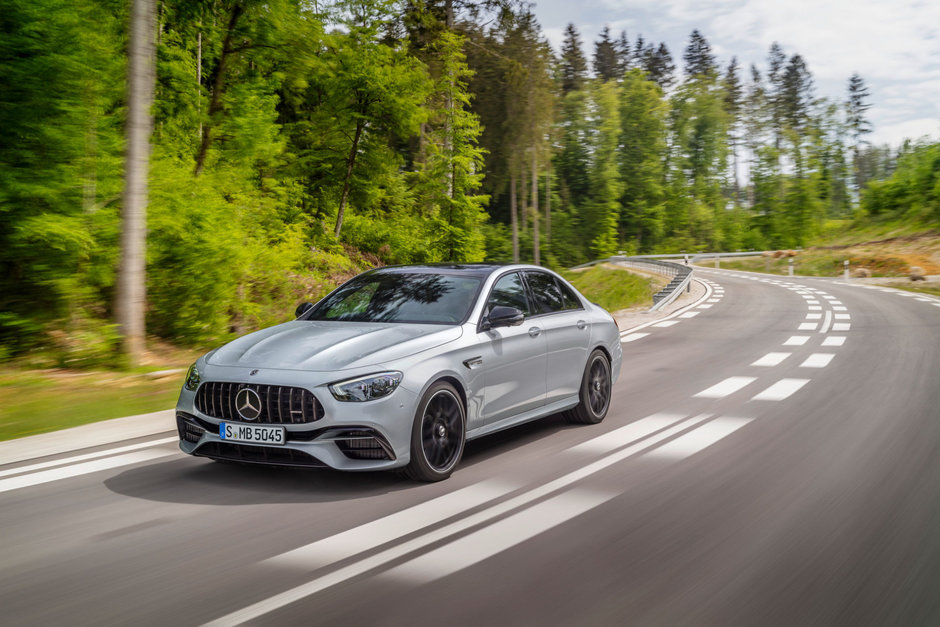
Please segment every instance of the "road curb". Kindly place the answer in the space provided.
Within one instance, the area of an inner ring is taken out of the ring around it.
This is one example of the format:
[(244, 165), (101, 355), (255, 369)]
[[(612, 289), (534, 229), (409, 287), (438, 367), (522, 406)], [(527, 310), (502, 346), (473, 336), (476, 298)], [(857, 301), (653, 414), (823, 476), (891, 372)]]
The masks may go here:
[(653, 324), (667, 320), (675, 317), (697, 306), (712, 296), (712, 288), (707, 283), (699, 279), (693, 278), (691, 280), (696, 282), (703, 286), (705, 290), (705, 294), (697, 300), (665, 316), (648, 321), (627, 329), (620, 331), (621, 338), (628, 334), (647, 327)]
[(175, 415), (173, 408), (151, 413), (107, 420), (71, 428), (0, 442), (0, 466), (77, 451), (83, 449), (109, 445), (128, 440), (176, 432)]

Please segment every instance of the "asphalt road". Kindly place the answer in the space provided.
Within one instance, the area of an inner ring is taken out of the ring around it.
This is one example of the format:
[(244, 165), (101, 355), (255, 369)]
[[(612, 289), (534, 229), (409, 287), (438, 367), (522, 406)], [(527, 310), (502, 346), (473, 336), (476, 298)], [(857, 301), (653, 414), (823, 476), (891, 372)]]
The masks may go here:
[(570, 426), (555, 417), (470, 443), (462, 465), (448, 482), (416, 485), (389, 474), (347, 474), (234, 466), (183, 456), (172, 442), (145, 439), (0, 467), (0, 625), (324, 624), (329, 625), (939, 625), (940, 609), (940, 300), (825, 280), (777, 278), (704, 270), (695, 274), (712, 284), (708, 302), (626, 337), (624, 366), (607, 419), (598, 426)]

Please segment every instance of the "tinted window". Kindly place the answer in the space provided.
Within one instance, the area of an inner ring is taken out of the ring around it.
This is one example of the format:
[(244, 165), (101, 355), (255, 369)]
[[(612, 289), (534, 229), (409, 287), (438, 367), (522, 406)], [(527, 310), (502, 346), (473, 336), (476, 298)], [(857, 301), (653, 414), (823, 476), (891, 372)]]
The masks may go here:
[(582, 309), (583, 305), (572, 289), (561, 280), (556, 279), (558, 286), (562, 293), (565, 305), (565, 309), (571, 310), (572, 309)]
[(349, 282), (320, 302), (304, 319), (367, 322), (384, 322), (457, 324), (465, 319), (475, 299), (480, 283), (479, 278), (434, 274), (374, 273), (358, 277)]
[(543, 313), (562, 311), (566, 308), (563, 295), (554, 278), (550, 275), (539, 272), (527, 272), (526, 279)]
[(496, 306), (503, 306), (514, 307), (523, 312), (526, 316), (530, 315), (531, 311), (525, 289), (520, 276), (518, 273), (512, 273), (499, 278), (495, 284), (487, 301), (486, 313)]

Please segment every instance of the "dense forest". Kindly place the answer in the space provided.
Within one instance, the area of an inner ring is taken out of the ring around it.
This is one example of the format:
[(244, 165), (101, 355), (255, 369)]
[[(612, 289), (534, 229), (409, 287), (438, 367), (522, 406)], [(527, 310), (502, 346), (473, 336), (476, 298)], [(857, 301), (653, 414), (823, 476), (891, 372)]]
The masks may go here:
[[(861, 76), (848, 77), (844, 101), (817, 97), (808, 60), (773, 43), (765, 60), (719, 62), (704, 34), (694, 30), (680, 56), (652, 40), (604, 31), (588, 56), (575, 26), (569, 25), (560, 54), (553, 53), (528, 5), (510, 0), (155, 0), (150, 151), (146, 198), (146, 332), (182, 344), (203, 344), (286, 319), (295, 303), (318, 298), (339, 281), (373, 264), (522, 259), (560, 268), (620, 251), (637, 253), (776, 248), (803, 246), (831, 219), (863, 216), (940, 223), (940, 145), (906, 143), (897, 151), (867, 143), (869, 94)], [(129, 3), (122, 0), (4, 0), (0, 18), (0, 359), (42, 349), (67, 366), (112, 363), (121, 339), (114, 317), (121, 262), (128, 96)]]

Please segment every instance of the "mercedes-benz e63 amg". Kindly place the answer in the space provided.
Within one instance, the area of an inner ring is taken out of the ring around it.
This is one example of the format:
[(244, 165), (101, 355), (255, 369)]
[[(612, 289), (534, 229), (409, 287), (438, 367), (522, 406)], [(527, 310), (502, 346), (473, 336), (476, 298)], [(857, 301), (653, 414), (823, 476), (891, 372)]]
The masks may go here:
[(176, 410), (181, 449), (189, 454), (222, 460), (305, 467), (328, 467), (351, 471), (401, 469), (414, 480), (433, 481), (448, 478), (460, 460), (467, 440), (562, 411), (571, 422), (594, 424), (605, 418), (621, 364), (621, 344), (617, 326), (608, 312), (588, 301), (564, 278), (539, 266), (467, 264), (387, 267), (368, 271), (346, 282), (317, 303), (298, 306), (295, 320), (243, 336), (200, 357), (187, 373)]

